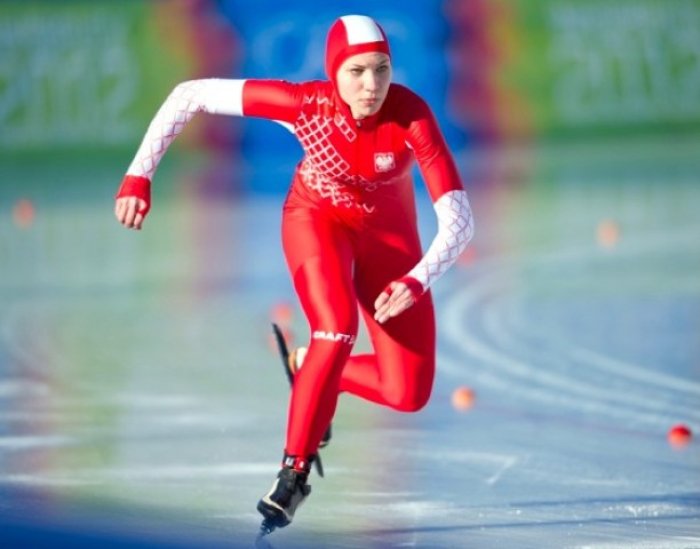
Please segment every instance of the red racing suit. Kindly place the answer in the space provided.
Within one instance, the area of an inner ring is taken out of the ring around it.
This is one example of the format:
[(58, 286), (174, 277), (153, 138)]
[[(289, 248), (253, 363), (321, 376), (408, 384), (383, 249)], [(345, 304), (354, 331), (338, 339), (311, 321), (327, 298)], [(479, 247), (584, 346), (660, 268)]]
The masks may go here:
[[(424, 101), (406, 87), (393, 83), (378, 114), (354, 121), (348, 106), (339, 98), (331, 81), (317, 81), (298, 84), (271, 80), (199, 80), (179, 84), (156, 115), (127, 174), (125, 185), (133, 191), (133, 181), (150, 181), (165, 150), (196, 112), (258, 117), (277, 121), (295, 134), (305, 153), (297, 167), (283, 208), (282, 241), (289, 272), (309, 323), (311, 338), (304, 364), (296, 375), (289, 408), (286, 454), (304, 456), (313, 455), (335, 412), (339, 393), (347, 392), (401, 411), (415, 411), (425, 405), (431, 393), (435, 368), (435, 321), (429, 286), (453, 264), (472, 236), (473, 226), (470, 206), (454, 163), (432, 113)], [(401, 279), (415, 283), (419, 293), (427, 292), (412, 307), (381, 325), (373, 319), (375, 300), (390, 282)], [(425, 255), (419, 242), (411, 167), (415, 157), (438, 216), (438, 233)], [(360, 314), (366, 324), (374, 353), (351, 356)]]

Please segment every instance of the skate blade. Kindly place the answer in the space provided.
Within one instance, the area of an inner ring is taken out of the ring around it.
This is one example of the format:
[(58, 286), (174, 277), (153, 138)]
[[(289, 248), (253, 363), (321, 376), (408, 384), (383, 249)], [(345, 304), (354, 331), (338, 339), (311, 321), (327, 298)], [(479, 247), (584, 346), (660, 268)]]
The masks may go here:
[(275, 526), (269, 527), (266, 525), (266, 521), (264, 521), (260, 528), (260, 530), (255, 540), (255, 545), (256, 549), (274, 549), (273, 545), (265, 538), (271, 533), (275, 530)]
[(321, 454), (316, 454), (313, 464), (316, 470), (319, 477), (323, 478), (324, 476), (324, 470), (320, 455)]
[(290, 386), (293, 386), (294, 380), (294, 375), (289, 366), (289, 359), (290, 353), (285, 340), (282, 330), (279, 325), (273, 322), (272, 326), (275, 339), (280, 357)]

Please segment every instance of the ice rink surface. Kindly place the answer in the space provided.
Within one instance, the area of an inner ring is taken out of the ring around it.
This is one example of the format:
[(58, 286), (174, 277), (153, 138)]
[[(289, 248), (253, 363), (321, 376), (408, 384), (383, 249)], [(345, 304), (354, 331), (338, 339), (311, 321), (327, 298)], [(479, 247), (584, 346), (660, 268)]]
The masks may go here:
[[(698, 140), (658, 140), (459, 156), (465, 170), (477, 174), (468, 188), (477, 222), (473, 246), (434, 289), (438, 318), (438, 375), (431, 403), (419, 414), (400, 414), (342, 395), (331, 445), (322, 452), (327, 478), (311, 477), (313, 492), (291, 526), (268, 537), (273, 548), (499, 548), (700, 549), (700, 161)], [(298, 344), (308, 336), (282, 261), (278, 219), (288, 175), (280, 172), (280, 195), (263, 196), (241, 193), (216, 174), (236, 171), (223, 160), (195, 159), (175, 153), (168, 157), (157, 177), (154, 207), (142, 233), (125, 231), (112, 219), (112, 198), (127, 159), (52, 160), (43, 165), (18, 160), (0, 167), (0, 515), (5, 546), (47, 546), (64, 539), (76, 546), (251, 547), (260, 521), (254, 505), (271, 484), (281, 459), (288, 387), (270, 343), (270, 320), (283, 318)], [(666, 432), (679, 422), (691, 428), (697, 437), (684, 447), (670, 445)], [(450, 404), (453, 390), (468, 385), (477, 395), (471, 408), (460, 412)], [(425, 245), (433, 235), (435, 217), (423, 195), (418, 199)]]

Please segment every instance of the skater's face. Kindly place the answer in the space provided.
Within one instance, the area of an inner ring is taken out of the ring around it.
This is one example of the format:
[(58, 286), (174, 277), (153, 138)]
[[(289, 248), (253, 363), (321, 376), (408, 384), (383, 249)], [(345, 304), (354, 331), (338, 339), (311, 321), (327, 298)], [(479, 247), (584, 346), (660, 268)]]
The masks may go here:
[(368, 52), (355, 55), (350, 57), (343, 62), (337, 72), (336, 81), (338, 92), (342, 100), (348, 104), (355, 119), (361, 119), (377, 113), (385, 100), (391, 80), (392, 73), (390, 59), (387, 54), (375, 52)]

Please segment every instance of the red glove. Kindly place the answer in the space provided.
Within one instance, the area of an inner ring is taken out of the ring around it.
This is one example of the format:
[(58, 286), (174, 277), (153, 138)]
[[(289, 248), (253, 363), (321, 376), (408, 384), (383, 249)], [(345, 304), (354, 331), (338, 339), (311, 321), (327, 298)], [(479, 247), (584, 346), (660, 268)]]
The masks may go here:
[(145, 201), (145, 206), (137, 211), (145, 218), (151, 207), (151, 183), (149, 179), (141, 176), (126, 175), (123, 180), (121, 185), (114, 199), (133, 196)]

